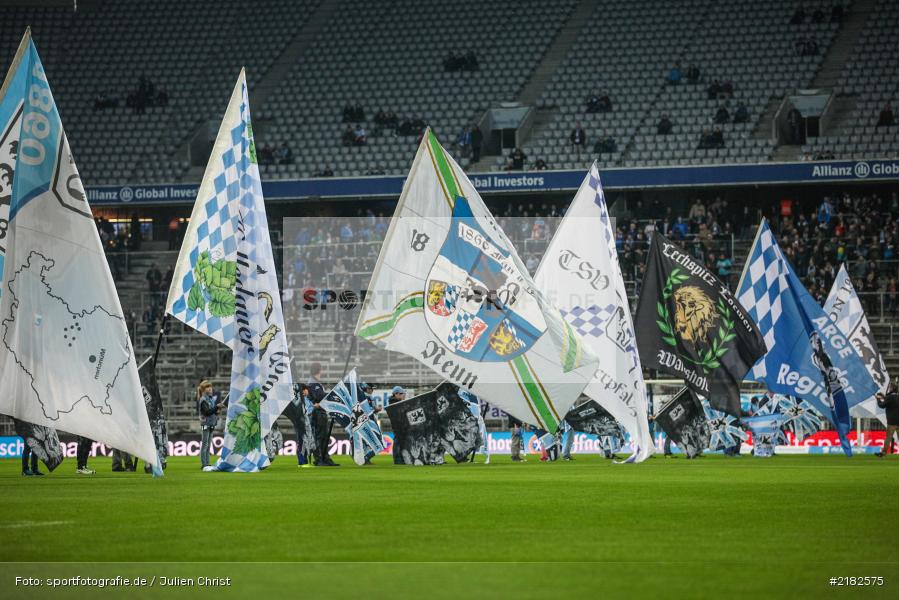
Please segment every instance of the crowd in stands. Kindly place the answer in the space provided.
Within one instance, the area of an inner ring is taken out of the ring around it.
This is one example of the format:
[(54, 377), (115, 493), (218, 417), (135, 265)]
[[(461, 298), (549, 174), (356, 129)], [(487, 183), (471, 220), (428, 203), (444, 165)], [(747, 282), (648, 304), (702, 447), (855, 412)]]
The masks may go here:
[(293, 152), (287, 143), (282, 142), (280, 145), (274, 145), (267, 143), (258, 148), (258, 162), (263, 165), (284, 164), (292, 164), (294, 160)]
[(594, 92), (586, 98), (586, 113), (600, 113), (611, 112), (613, 109), (611, 100), (607, 93), (603, 92)]
[(897, 262), (896, 249), (899, 245), (899, 198), (894, 190), (889, 196), (873, 193), (843, 194), (837, 197), (825, 197), (818, 203), (782, 200), (779, 207), (779, 219), (775, 220), (781, 247), (808, 288), (822, 304), (842, 263), (846, 265), (853, 284), (870, 316), (880, 314), (882, 299), (884, 310), (895, 316), (897, 305)]
[[(594, 154), (599, 155), (606, 154), (610, 154), (618, 151), (617, 143), (614, 137), (602, 132), (593, 145), (592, 149)], [(579, 121), (577, 122), (569, 135), (569, 141), (579, 155), (584, 151), (588, 144), (588, 140), (586, 132)]]
[[(147, 107), (167, 107), (169, 102), (169, 95), (166, 89), (161, 87), (157, 88), (153, 81), (142, 75), (138, 81), (137, 87), (125, 96), (125, 106), (133, 110), (134, 114), (144, 114)], [(120, 95), (103, 92), (96, 95), (94, 101), (94, 112), (112, 108), (117, 108), (122, 104)]]
[[(799, 5), (794, 12), (789, 22), (792, 25), (800, 25), (808, 23), (813, 24), (821, 24), (825, 23), (827, 18), (824, 11), (821, 7), (816, 7), (809, 13), (806, 12), (805, 8)], [(845, 9), (843, 5), (839, 3), (834, 3), (831, 7), (831, 13), (829, 19), (831, 23), (837, 23), (841, 22), (845, 14)]]
[(479, 70), (478, 58), (474, 52), (470, 51), (463, 53), (459, 53), (451, 52), (444, 58), (443, 63), (444, 70), (448, 72), (469, 71), (475, 71)]
[(713, 131), (706, 127), (701, 134), (698, 146), (699, 149), (710, 149), (723, 148), (725, 144), (723, 133), (720, 127), (716, 127)]

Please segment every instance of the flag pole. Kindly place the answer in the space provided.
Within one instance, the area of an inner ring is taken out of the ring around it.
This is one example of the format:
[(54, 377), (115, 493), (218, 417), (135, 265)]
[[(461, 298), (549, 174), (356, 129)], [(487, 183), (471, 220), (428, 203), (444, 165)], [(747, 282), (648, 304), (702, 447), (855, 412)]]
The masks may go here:
[(156, 345), (155, 350), (153, 356), (153, 368), (155, 369), (163, 338), (165, 331), (165, 327), (169, 318), (169, 314), (165, 314), (161, 323)]

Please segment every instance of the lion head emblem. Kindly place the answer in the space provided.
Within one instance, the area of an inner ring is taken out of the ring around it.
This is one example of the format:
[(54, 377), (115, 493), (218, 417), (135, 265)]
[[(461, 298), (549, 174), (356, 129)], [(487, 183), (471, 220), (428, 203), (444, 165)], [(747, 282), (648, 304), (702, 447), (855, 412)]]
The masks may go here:
[(675, 328), (681, 339), (692, 342), (694, 344), (707, 338), (717, 319), (717, 312), (710, 298), (699, 288), (695, 286), (682, 286), (674, 292), (675, 308)]

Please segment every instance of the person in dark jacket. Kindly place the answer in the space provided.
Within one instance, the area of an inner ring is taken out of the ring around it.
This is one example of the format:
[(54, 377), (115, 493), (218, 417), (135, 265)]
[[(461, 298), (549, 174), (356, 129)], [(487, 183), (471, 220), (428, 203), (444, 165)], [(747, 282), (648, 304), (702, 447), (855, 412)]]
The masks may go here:
[(201, 468), (206, 468), (210, 462), (210, 450), (211, 442), (214, 430), (218, 422), (219, 413), (224, 406), (223, 402), (219, 401), (215, 395), (213, 386), (209, 381), (203, 380), (199, 385), (197, 391), (198, 413), (199, 413), (201, 428), (201, 448), (200, 452), (201, 464)]
[(330, 419), (327, 413), (320, 403), (327, 396), (320, 379), (322, 375), (322, 367), (320, 363), (316, 362), (311, 364), (311, 375), (307, 383), (310, 401), (314, 404), (311, 418), (313, 434), (316, 444), (314, 459), (315, 466), (340, 466), (331, 459), (329, 451), (330, 441)]
[(893, 437), (899, 435), (899, 392), (895, 381), (890, 384), (886, 394), (880, 393), (877, 394), (877, 403), (879, 407), (885, 409), (886, 414), (887, 426), (886, 433), (882, 450), (877, 455), (882, 457), (886, 454), (891, 454), (893, 445)]
[(480, 159), (483, 140), (483, 134), (477, 125), (474, 125), (471, 133), (472, 141), (472, 162), (478, 162)]
[(522, 462), (527, 460), (521, 456), (522, 444), (522, 429), (523, 425), (521, 421), (511, 415), (508, 415), (508, 422), (511, 433), (511, 460), (514, 462)]

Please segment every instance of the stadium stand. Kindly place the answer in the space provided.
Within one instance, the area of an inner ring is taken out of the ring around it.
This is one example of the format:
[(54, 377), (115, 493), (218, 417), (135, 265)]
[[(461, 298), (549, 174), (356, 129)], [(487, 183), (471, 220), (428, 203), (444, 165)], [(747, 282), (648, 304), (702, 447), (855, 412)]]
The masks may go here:
[(837, 89), (840, 94), (852, 100), (852, 105), (844, 121), (836, 126), (835, 130), (817, 138), (811, 138), (803, 148), (805, 156), (811, 158), (823, 154), (837, 158), (851, 158), (894, 157), (899, 156), (899, 127), (894, 120), (892, 125), (880, 125), (880, 113), (889, 105), (895, 110), (899, 104), (899, 55), (894, 49), (896, 32), (899, 27), (899, 4), (890, 0), (879, 0), (870, 13), (864, 25), (863, 33), (843, 69), (838, 80)]
[[(96, 0), (82, 3), (77, 13), (69, 7), (0, 7), (0, 54), (8, 63), (25, 26), (32, 25), (86, 184), (199, 181), (203, 161), (189, 147), (220, 115), (239, 67), (246, 65), (252, 94), (261, 90), (254, 109), (258, 144), (289, 147), (293, 158), (262, 165), (265, 178), (405, 173), (421, 125), (431, 125), (448, 146), (489, 107), (517, 99), (536, 106), (534, 126), (522, 145), (526, 168), (540, 160), (549, 168), (584, 168), (597, 157), (605, 167), (750, 162), (820, 156), (897, 156), (897, 127), (876, 127), (886, 103), (896, 104), (899, 64), (891, 45), (899, 10), (891, 0), (856, 0), (831, 19), (835, 4), (826, 0), (802, 3), (807, 17), (794, 23), (794, 4), (773, 0), (753, 2), (697, 0), (681, 2), (595, 0), (459, 2), (397, 0), (386, 4), (351, 0), (263, 0), (247, 13), (236, 0), (219, 1), (213, 14), (204, 4), (167, 0), (151, 3)], [(806, 146), (779, 154), (771, 138), (771, 121), (782, 97), (814, 84), (825, 64), (842, 72), (833, 90), (849, 106), (823, 138), (810, 138)], [(166, 102), (150, 102), (138, 112), (127, 100), (142, 87), (141, 77), (155, 96), (164, 90)], [(506, 168), (504, 156), (486, 156), (477, 164), (459, 156), (465, 167), (479, 171)], [(473, 55), (478, 69), (445, 70), (449, 55)], [(367, 133), (367, 143), (343, 145), (340, 133), (359, 124)], [(587, 112), (585, 101), (593, 93), (610, 97), (611, 111)], [(580, 153), (567, 140), (576, 122), (582, 122), (588, 141)], [(349, 103), (363, 107), (364, 119), (343, 120), (341, 110)], [(703, 131), (721, 127), (723, 142), (699, 145)], [(395, 125), (374, 123), (378, 110), (396, 114)], [(672, 132), (660, 136), (657, 125), (667, 114)], [(615, 140), (598, 155), (595, 143), (606, 136)], [(668, 81), (675, 66), (683, 74), (676, 86)], [(394, 135), (394, 130), (409, 120), (409, 135)], [(717, 80), (726, 90), (710, 95), (708, 88)], [(745, 118), (733, 120), (740, 105), (746, 108)], [(832, 57), (829, 52), (838, 37), (842, 43)], [(334, 77), (334, 60), (340, 63), (341, 77)], [(729, 115), (715, 123), (722, 105)]]

